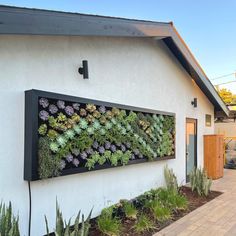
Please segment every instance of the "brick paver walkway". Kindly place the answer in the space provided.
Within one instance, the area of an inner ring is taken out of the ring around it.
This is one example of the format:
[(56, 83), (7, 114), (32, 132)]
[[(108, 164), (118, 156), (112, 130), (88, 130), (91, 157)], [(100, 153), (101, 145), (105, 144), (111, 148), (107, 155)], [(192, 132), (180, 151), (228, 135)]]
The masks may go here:
[(212, 189), (215, 190), (225, 192), (215, 199), (206, 204), (190, 213), (172, 224), (156, 234), (155, 236), (188, 236), (224, 236), (222, 235), (230, 236), (236, 236), (236, 170), (225, 170), (224, 177), (220, 179), (213, 182)]

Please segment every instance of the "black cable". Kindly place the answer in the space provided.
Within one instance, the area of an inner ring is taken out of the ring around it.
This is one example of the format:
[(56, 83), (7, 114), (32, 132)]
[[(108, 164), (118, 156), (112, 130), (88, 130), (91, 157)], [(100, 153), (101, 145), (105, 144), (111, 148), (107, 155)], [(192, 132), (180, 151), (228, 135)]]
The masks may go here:
[(30, 181), (28, 181), (28, 185), (29, 195), (29, 215), (28, 230), (28, 236), (32, 235), (31, 234), (31, 190)]

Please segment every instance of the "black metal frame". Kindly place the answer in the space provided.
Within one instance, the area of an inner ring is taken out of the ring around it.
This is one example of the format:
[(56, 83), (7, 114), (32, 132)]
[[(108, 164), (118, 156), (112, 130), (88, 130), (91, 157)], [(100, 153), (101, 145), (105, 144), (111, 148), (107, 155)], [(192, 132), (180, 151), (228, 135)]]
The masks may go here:
[[(24, 180), (30, 181), (39, 180), (38, 171), (38, 108), (38, 101), (39, 97), (45, 97), (51, 99), (55, 99), (62, 100), (70, 102), (87, 103), (92, 103), (96, 105), (102, 105), (110, 107), (116, 107), (122, 109), (137, 111), (148, 113), (170, 115), (175, 117), (175, 113), (165, 112), (144, 108), (130, 106), (113, 103), (106, 102), (90, 99), (77, 97), (68, 95), (64, 95), (55, 93), (38, 90), (33, 89), (31, 90), (25, 91), (25, 145), (24, 168)], [(63, 170), (60, 176), (79, 173), (88, 172), (89, 170), (84, 167), (75, 168), (66, 170)], [(138, 159), (136, 160), (130, 160), (128, 165), (149, 162), (145, 159)], [(175, 159), (175, 155), (170, 156), (160, 157), (154, 159), (153, 161), (159, 161), (171, 159)], [(101, 166), (97, 166), (91, 171), (109, 168), (113, 168), (113, 166), (106, 164)]]
[[(195, 150), (194, 155), (194, 165), (196, 168), (198, 163), (197, 152), (198, 154), (197, 150), (198, 144), (197, 140), (198, 134), (198, 120), (194, 118), (186, 118), (186, 122), (185, 127), (187, 127), (187, 123), (194, 123), (195, 125), (195, 142), (194, 146)], [(187, 130), (186, 128), (185, 137), (186, 135), (185, 140), (185, 170), (186, 182), (189, 182), (189, 179), (187, 175)]]

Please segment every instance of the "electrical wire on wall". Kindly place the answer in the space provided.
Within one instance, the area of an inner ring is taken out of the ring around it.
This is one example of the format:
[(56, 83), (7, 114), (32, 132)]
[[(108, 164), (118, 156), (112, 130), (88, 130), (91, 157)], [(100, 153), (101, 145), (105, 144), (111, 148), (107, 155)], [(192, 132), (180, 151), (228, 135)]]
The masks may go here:
[(30, 181), (28, 181), (28, 185), (29, 197), (29, 214), (28, 229), (28, 236), (32, 235), (31, 234), (31, 202), (32, 204), (31, 199), (32, 201), (31, 196), (31, 188)]

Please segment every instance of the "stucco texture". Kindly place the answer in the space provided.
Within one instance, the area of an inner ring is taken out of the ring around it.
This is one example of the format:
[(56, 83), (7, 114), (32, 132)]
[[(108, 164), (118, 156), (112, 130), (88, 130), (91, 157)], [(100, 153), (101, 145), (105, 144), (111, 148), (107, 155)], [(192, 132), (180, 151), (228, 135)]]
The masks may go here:
[[(171, 53), (162, 42), (152, 39), (89, 37), (64, 37), (26, 36), (1, 36), (0, 38), (0, 106), (1, 114), (0, 118), (1, 128), (0, 162), (1, 170), (0, 186), (1, 192), (0, 198), (6, 201), (12, 200), (15, 212), (19, 211), (21, 231), (22, 235), (27, 235), (28, 219), (28, 192), (27, 183), (23, 179), (24, 153), (24, 91), (30, 89), (37, 89), (100, 100), (163, 111), (176, 113), (176, 159), (174, 160), (148, 163), (97, 171), (40, 181), (32, 182), (32, 235), (37, 236), (45, 233), (44, 215), (46, 214), (48, 218), (50, 229), (54, 228), (56, 198), (57, 198), (65, 217), (75, 216), (80, 208), (86, 215), (93, 206), (93, 216), (97, 216), (104, 207), (125, 198), (130, 199), (152, 188), (163, 184), (163, 168), (166, 163), (175, 170), (179, 183), (185, 183), (185, 118), (196, 118), (198, 122), (198, 165), (203, 164), (203, 134), (210, 134), (214, 132), (214, 127), (205, 128), (205, 113), (214, 116), (214, 109), (212, 105)], [(77, 73), (83, 59), (88, 60), (90, 78), (86, 81)], [(194, 97), (198, 97), (198, 107), (194, 109), (191, 103)]]

